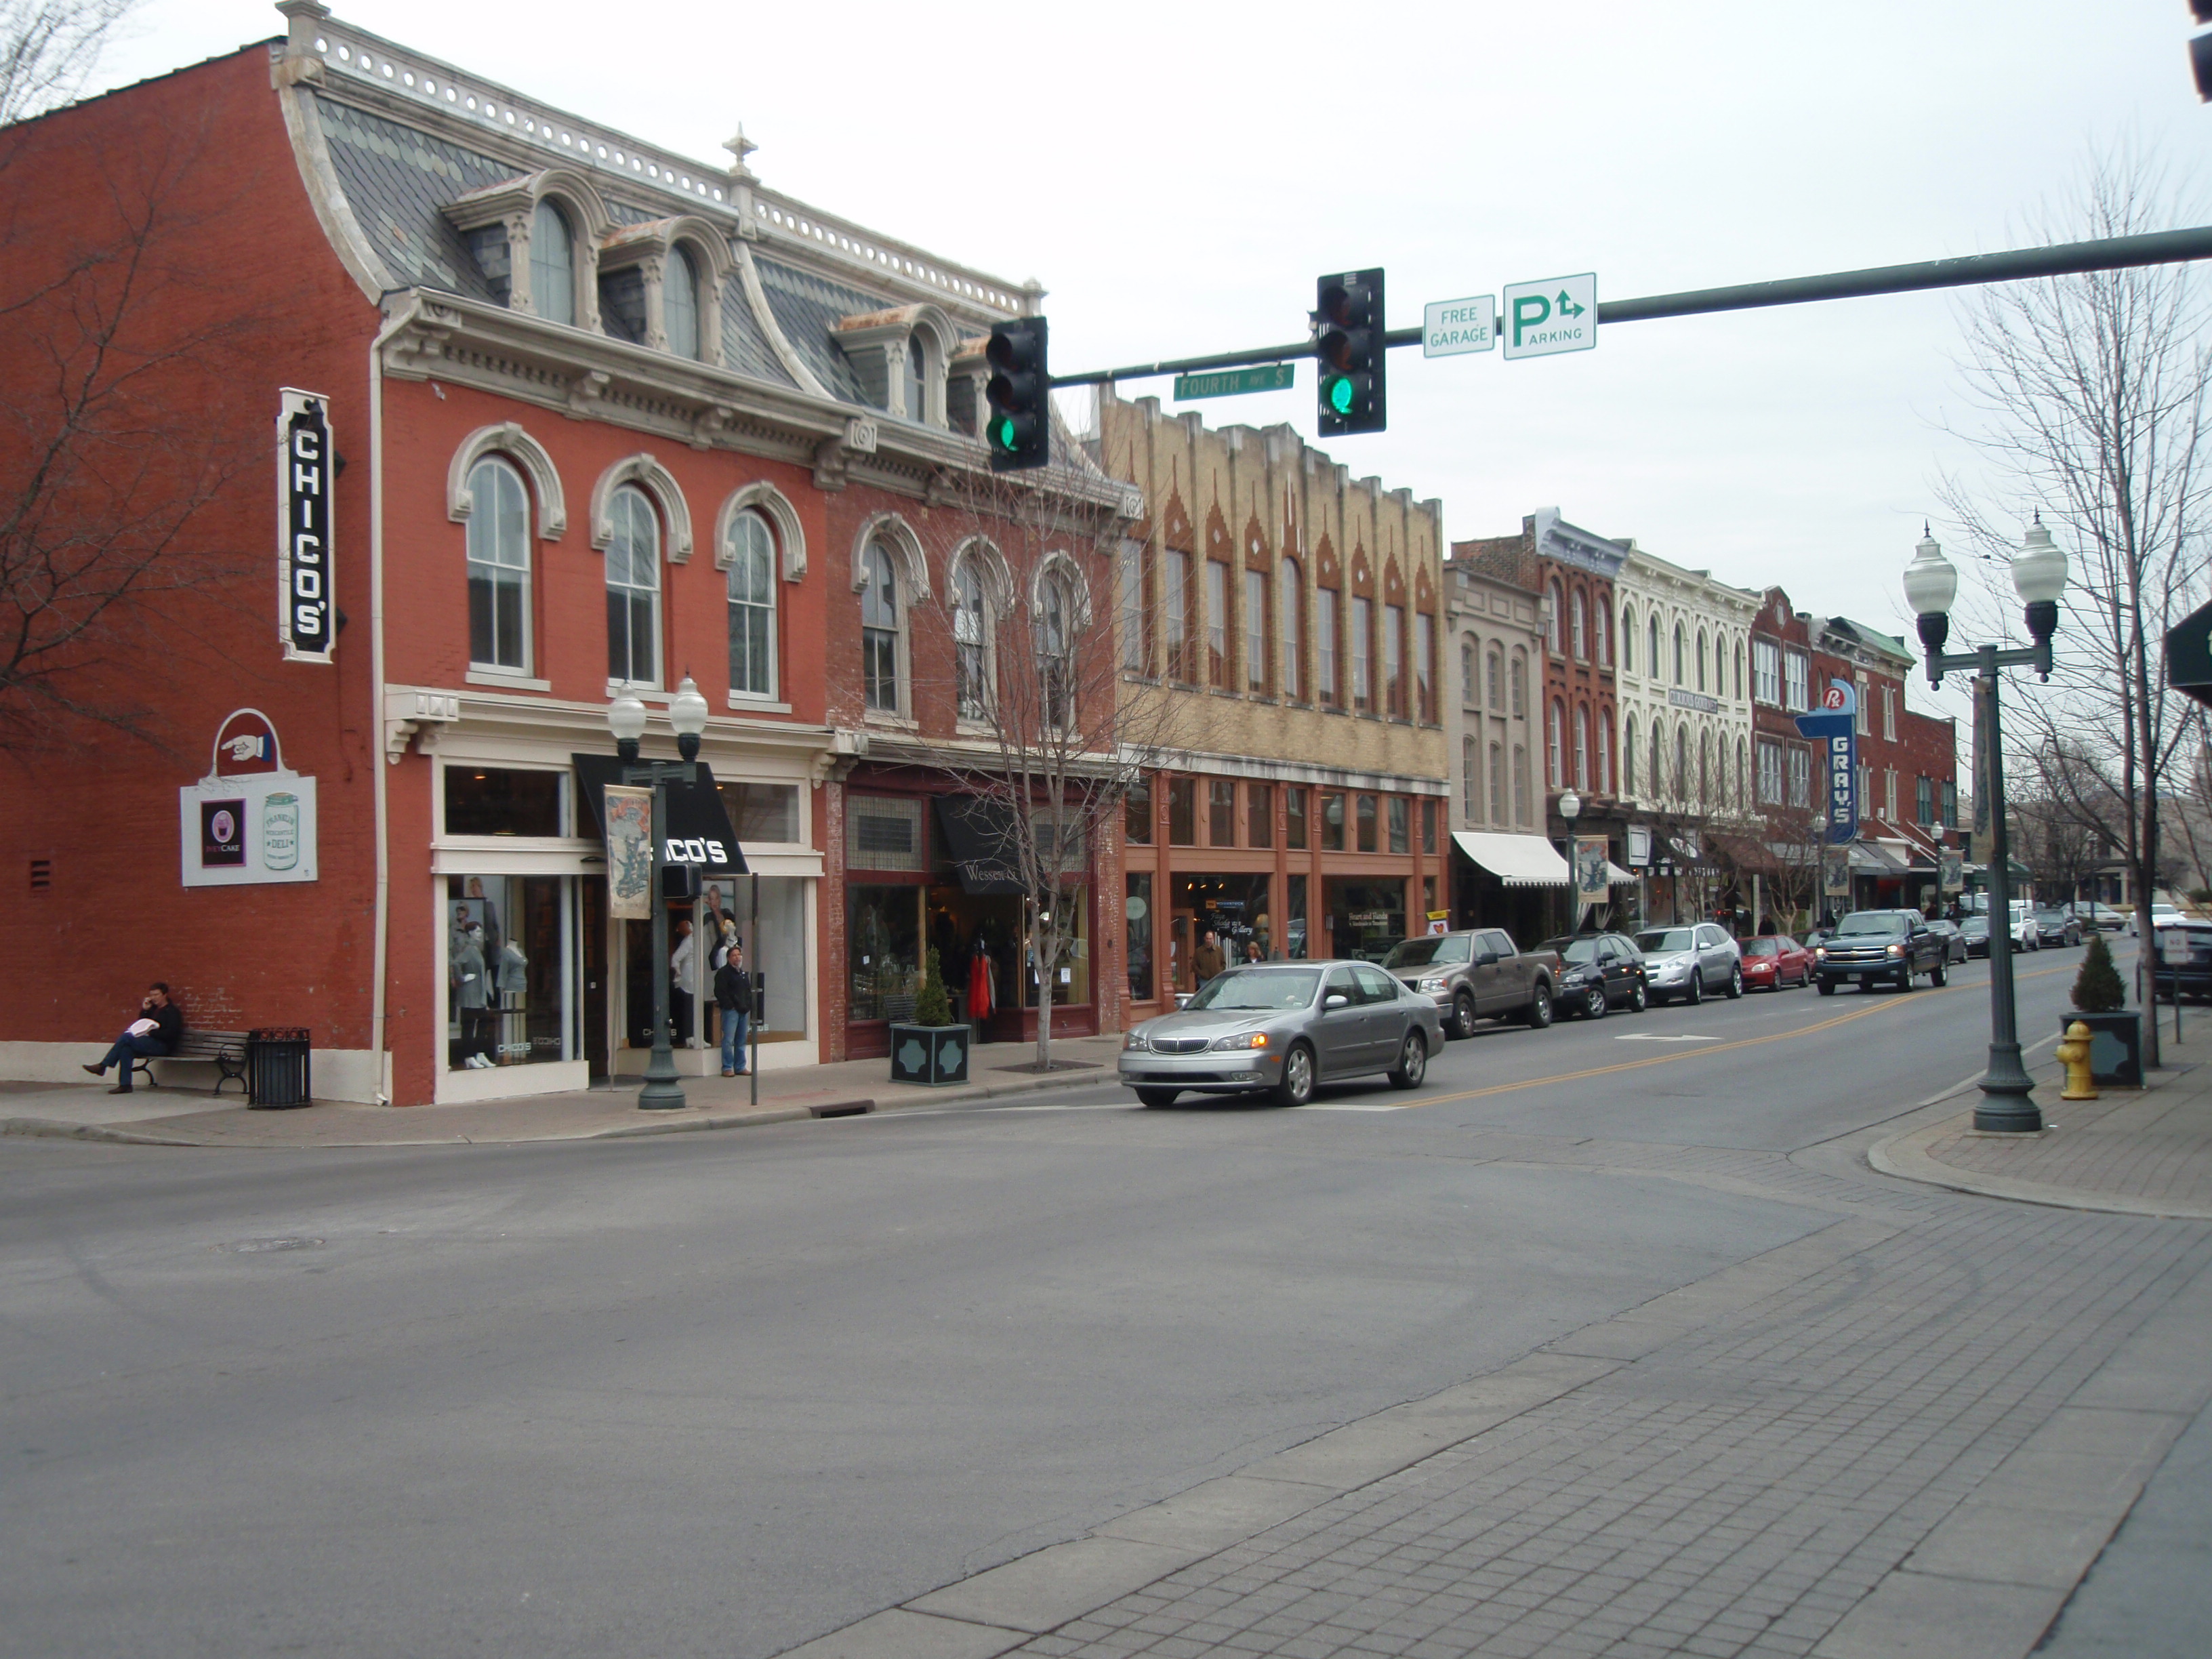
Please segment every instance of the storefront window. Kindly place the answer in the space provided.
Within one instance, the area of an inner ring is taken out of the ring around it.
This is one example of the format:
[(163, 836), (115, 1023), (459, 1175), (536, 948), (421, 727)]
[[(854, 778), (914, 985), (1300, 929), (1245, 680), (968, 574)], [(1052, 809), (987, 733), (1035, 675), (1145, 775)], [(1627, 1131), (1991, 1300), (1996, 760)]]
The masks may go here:
[(1302, 787), (1285, 787), (1286, 823), (1285, 847), (1291, 850), (1305, 850), (1308, 845), (1307, 815), (1307, 790)]
[(1152, 873), (1133, 872), (1126, 876), (1125, 917), (1127, 932), (1126, 948), (1130, 998), (1135, 1001), (1150, 1001), (1154, 996), (1152, 958)]
[(1254, 783), (1246, 785), (1247, 799), (1248, 846), (1255, 848), (1270, 848), (1273, 845), (1273, 788), (1270, 785)]
[(1346, 845), (1346, 798), (1341, 793), (1328, 793), (1320, 795), (1322, 818), (1321, 847), (1323, 851), (1344, 851)]
[(1324, 883), (1325, 919), (1334, 955), (1380, 961), (1406, 934), (1405, 883), (1328, 878)]
[(1285, 906), (1284, 909), (1285, 954), (1290, 960), (1304, 960), (1309, 957), (1308, 898), (1308, 876), (1292, 873), (1288, 878)]
[[(1065, 908), (1059, 956), (1048, 970), (1052, 984), (1051, 1000), (1054, 1006), (1085, 1005), (1091, 1002), (1088, 921), (1089, 907), (1085, 889), (1078, 885), (1064, 890), (1061, 902)], [(1024, 1006), (1038, 1005), (1035, 973), (1026, 976)]]
[(1395, 795), (1388, 798), (1387, 811), (1388, 820), (1389, 851), (1395, 854), (1404, 854), (1409, 852), (1409, 802), (1407, 797)]
[(450, 836), (507, 836), (556, 837), (562, 835), (562, 791), (566, 773), (448, 765), (445, 769), (445, 833)]
[[(1263, 961), (1273, 954), (1276, 947), (1270, 898), (1271, 878), (1266, 874), (1223, 873), (1177, 878), (1175, 886), (1176, 908), (1190, 912), (1194, 921), (1191, 938), (1200, 940), (1209, 929), (1216, 933), (1225, 960), (1231, 964), (1250, 961), (1255, 948)], [(1195, 985), (1178, 985), (1176, 989), (1195, 989)]]
[(1124, 826), (1125, 842), (1130, 845), (1150, 846), (1152, 842), (1152, 798), (1149, 780), (1141, 778), (1132, 784), (1125, 798)]
[(717, 785), (740, 846), (761, 843), (806, 843), (811, 838), (800, 827), (798, 786), (784, 784), (725, 781)]
[(1360, 853), (1372, 853), (1378, 850), (1378, 810), (1377, 799), (1374, 794), (1362, 793), (1356, 796), (1356, 811), (1358, 830), (1357, 848)]
[(1209, 780), (1209, 844), (1215, 847), (1231, 847), (1235, 846), (1236, 784), (1232, 780)]
[(1171, 846), (1195, 846), (1195, 780), (1188, 776), (1171, 777), (1169, 783), (1169, 837)]
[(849, 1020), (905, 1020), (913, 1018), (921, 969), (921, 915), (927, 889), (915, 885), (869, 885), (848, 884), (847, 906), (848, 956), (850, 976)]
[(1434, 799), (1424, 799), (1421, 807), (1421, 850), (1425, 855), (1434, 855), (1437, 850), (1437, 826), (1438, 804)]
[(573, 880), (561, 877), (453, 876), (446, 884), (448, 984), (447, 1064), (450, 1070), (478, 1069), (573, 1059), (568, 910)]

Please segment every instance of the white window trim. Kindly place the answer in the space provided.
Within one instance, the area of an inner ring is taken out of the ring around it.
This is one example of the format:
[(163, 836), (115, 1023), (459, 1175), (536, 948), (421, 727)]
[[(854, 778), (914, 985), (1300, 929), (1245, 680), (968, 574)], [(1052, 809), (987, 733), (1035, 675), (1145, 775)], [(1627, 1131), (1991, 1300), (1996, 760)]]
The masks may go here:
[(472, 514), (474, 501), (468, 481), (477, 462), (495, 453), (519, 465), (535, 495), (537, 539), (558, 542), (567, 529), (565, 501), (559, 473), (548, 451), (520, 424), (509, 422), (478, 428), (462, 441), (449, 463), (447, 500), (448, 520), (465, 524)]
[(590, 503), (591, 545), (603, 554), (614, 537), (611, 505), (617, 489), (625, 484), (636, 484), (659, 511), (664, 562), (673, 564), (688, 563), (693, 550), (692, 520), (680, 486), (666, 467), (650, 453), (640, 453), (607, 466), (595, 483)]
[[(481, 455), (471, 465), (469, 476), (488, 461), (505, 465), (515, 479), (523, 495), (525, 523), (520, 551), (525, 562), (520, 568), (522, 585), (520, 665), (512, 667), (494, 662), (480, 661), (473, 656), (473, 640), (468, 676), (489, 675), (492, 684), (510, 684), (526, 683), (543, 690), (550, 688), (532, 677), (536, 666), (534, 613), (536, 564), (531, 555), (532, 538), (528, 526), (535, 507), (526, 471), (503, 452), (494, 450)], [(467, 557), (465, 520), (473, 513), (473, 489), (465, 486), (461, 493), (469, 499), (469, 512), (464, 514), (464, 569), (475, 562)]]
[(769, 520), (777, 547), (782, 578), (787, 583), (799, 583), (806, 574), (808, 556), (803, 525), (792, 502), (773, 484), (763, 481), (747, 484), (729, 494), (717, 514), (715, 539), (717, 568), (726, 568), (730, 559), (730, 531), (738, 514), (749, 510), (758, 512)]
[(727, 688), (732, 707), (774, 703), (782, 697), (784, 656), (781, 631), (784, 607), (775, 592), (775, 571), (780, 563), (780, 528), (758, 505), (749, 505), (732, 511), (726, 508), (718, 529), (715, 566), (725, 576), (725, 623), (727, 627), (726, 576), (736, 562), (733, 544), (735, 528), (745, 514), (751, 514), (767, 527), (771, 544), (769, 609), (769, 690), (763, 694)]

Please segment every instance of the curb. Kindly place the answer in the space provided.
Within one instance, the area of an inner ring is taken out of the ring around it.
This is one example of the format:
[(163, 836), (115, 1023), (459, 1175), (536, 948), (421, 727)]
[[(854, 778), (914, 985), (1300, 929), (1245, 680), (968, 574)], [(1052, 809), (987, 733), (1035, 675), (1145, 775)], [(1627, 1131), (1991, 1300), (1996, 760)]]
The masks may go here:
[(2082, 1192), (2040, 1182), (1960, 1170), (1935, 1159), (1925, 1149), (1934, 1141), (1953, 1133), (1960, 1118), (1971, 1115), (1962, 1112), (1936, 1124), (1890, 1135), (1873, 1144), (1865, 1156), (1876, 1172), (1965, 1194), (2082, 1212), (2122, 1214), (2166, 1219), (2212, 1220), (2212, 1206), (2177, 1202), (2157, 1203), (2118, 1194)]

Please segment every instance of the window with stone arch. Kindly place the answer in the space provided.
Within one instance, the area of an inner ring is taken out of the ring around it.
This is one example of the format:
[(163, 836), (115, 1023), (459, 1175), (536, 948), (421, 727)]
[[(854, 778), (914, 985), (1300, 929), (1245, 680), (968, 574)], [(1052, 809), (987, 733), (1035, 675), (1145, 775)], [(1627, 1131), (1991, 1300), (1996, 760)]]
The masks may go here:
[(1709, 642), (1705, 629), (1699, 629), (1696, 641), (1696, 689), (1700, 692), (1705, 692), (1712, 689), (1708, 683)]
[(1547, 586), (1549, 604), (1546, 617), (1546, 633), (1547, 647), (1553, 654), (1560, 653), (1565, 599), (1562, 584), (1554, 577)]
[(472, 504), (465, 531), (471, 664), (479, 667), (527, 674), (531, 665), (530, 513), (528, 496), (520, 473), (501, 458), (485, 457), (472, 466), (467, 482)]
[(1690, 741), (1687, 725), (1684, 724), (1677, 727), (1675, 737), (1675, 781), (1674, 799), (1686, 805), (1691, 798), (1692, 780)]
[(1547, 737), (1547, 783), (1550, 789), (1558, 790), (1565, 781), (1565, 720), (1564, 704), (1555, 698), (1549, 706)]
[(1571, 640), (1573, 656), (1577, 659), (1587, 659), (1589, 654), (1587, 629), (1587, 607), (1583, 593), (1577, 588), (1571, 596)]
[(534, 208), (531, 236), (531, 301), (538, 315), (549, 320), (574, 326), (576, 323), (574, 258), (574, 236), (570, 218), (562, 207), (550, 198), (541, 198)]
[(1624, 720), (1622, 728), (1620, 792), (1624, 797), (1633, 798), (1636, 793), (1636, 729), (1632, 721)]
[(775, 550), (772, 530), (764, 515), (748, 508), (734, 514), (730, 520), (726, 579), (730, 690), (734, 696), (772, 700), (777, 694), (777, 654)]
[(1654, 681), (1659, 680), (1663, 673), (1663, 661), (1662, 653), (1662, 628), (1659, 617), (1656, 609), (1648, 614), (1648, 648), (1645, 672)]
[(1593, 605), (1592, 620), (1594, 632), (1593, 647), (1594, 660), (1601, 666), (1611, 666), (1610, 643), (1607, 623), (1607, 609), (1602, 602)]
[(1596, 790), (1602, 797), (1613, 794), (1611, 726), (1601, 710), (1597, 720), (1596, 738), (1597, 757), (1596, 776)]
[(863, 558), (864, 582), (861, 593), (862, 674), (865, 708), (871, 712), (898, 715), (902, 707), (900, 659), (904, 615), (896, 574), (896, 562), (891, 544), (879, 537), (871, 542)]
[(677, 356), (695, 359), (701, 356), (703, 336), (700, 325), (701, 281), (693, 254), (679, 242), (670, 249), (663, 275), (663, 321), (670, 352)]
[(651, 503), (642, 489), (627, 483), (615, 489), (607, 517), (612, 532), (605, 550), (610, 682), (657, 688), (660, 683), (660, 524)]
[(1526, 718), (1528, 697), (1528, 661), (1525, 653), (1516, 649), (1513, 654), (1510, 688), (1510, 716), (1516, 720)]
[(1504, 690), (1503, 653), (1493, 646), (1486, 653), (1485, 670), (1486, 707), (1496, 713), (1504, 713), (1505, 707)]
[(1589, 714), (1588, 707), (1578, 705), (1575, 711), (1574, 732), (1574, 786), (1578, 792), (1588, 792), (1591, 786), (1590, 762), (1591, 748)]
[(1048, 728), (1065, 730), (1074, 720), (1073, 620), (1076, 608), (1066, 576), (1061, 570), (1047, 569), (1039, 579), (1036, 592), (1036, 648), (1041, 718)]
[(904, 396), (907, 418), (920, 422), (927, 419), (927, 356), (921, 334), (917, 331), (908, 334), (906, 356), (906, 382)]
[(1632, 606), (1623, 605), (1620, 620), (1621, 659), (1620, 665), (1621, 671), (1626, 673), (1635, 672), (1635, 618)]
[(952, 589), (956, 680), (957, 718), (978, 722), (988, 719), (992, 690), (991, 622), (984, 583), (975, 558), (963, 558), (954, 574)]
[(1673, 683), (1678, 685), (1686, 684), (1686, 636), (1683, 626), (1678, 622), (1674, 628), (1674, 640)]
[(1279, 583), (1279, 591), (1280, 694), (1290, 702), (1304, 702), (1305, 695), (1303, 671), (1305, 609), (1300, 566), (1294, 557), (1281, 560)]

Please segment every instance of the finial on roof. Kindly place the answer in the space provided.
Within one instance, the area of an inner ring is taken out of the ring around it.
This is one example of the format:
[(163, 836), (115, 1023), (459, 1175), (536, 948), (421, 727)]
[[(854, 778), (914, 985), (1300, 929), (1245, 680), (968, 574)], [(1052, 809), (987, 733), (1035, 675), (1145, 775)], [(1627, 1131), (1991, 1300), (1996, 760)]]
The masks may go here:
[(746, 137), (741, 123), (734, 136), (721, 146), (732, 155), (733, 160), (728, 170), (730, 177), (749, 180), (757, 178), (747, 164), (747, 157), (760, 147)]

